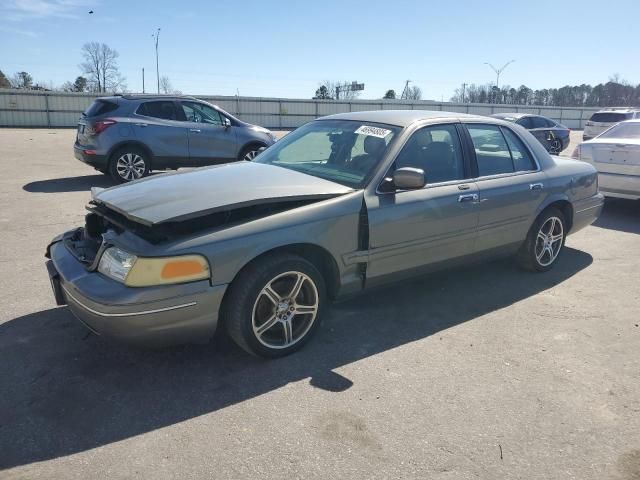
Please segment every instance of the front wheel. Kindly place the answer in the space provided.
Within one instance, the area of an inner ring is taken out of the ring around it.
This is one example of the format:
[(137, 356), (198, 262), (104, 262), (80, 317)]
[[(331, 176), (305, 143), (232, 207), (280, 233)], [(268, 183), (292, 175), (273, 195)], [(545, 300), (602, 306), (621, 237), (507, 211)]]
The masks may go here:
[(519, 264), (524, 268), (531, 271), (547, 271), (555, 264), (564, 246), (566, 235), (566, 222), (563, 214), (558, 210), (554, 208), (549, 208), (542, 213), (536, 220), (530, 230), (527, 237), (518, 254), (517, 259)]
[(299, 349), (311, 338), (318, 328), (326, 297), (325, 283), (321, 274), (313, 264), (300, 256), (288, 254), (275, 254), (260, 259), (243, 270), (230, 287), (229, 297), (225, 301), (224, 320), (227, 331), (232, 339), (241, 347), (248, 352), (258, 356), (272, 358), (285, 356)]
[(239, 160), (249, 161), (253, 161), (253, 159), (265, 148), (257, 145), (253, 145), (243, 149), (239, 156)]
[(149, 160), (147, 154), (141, 150), (133, 147), (126, 147), (119, 150), (113, 155), (109, 165), (109, 173), (114, 180), (120, 183), (124, 183), (139, 179), (149, 174), (150, 168)]

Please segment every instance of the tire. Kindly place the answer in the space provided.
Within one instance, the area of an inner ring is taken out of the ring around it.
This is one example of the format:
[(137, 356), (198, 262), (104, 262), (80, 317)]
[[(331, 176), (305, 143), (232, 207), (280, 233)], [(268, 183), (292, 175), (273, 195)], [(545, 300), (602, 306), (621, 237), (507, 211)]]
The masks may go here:
[(551, 141), (549, 152), (550, 154), (554, 154), (556, 155), (562, 152), (563, 148), (563, 144), (561, 138), (557, 138)]
[(561, 211), (553, 207), (547, 209), (540, 214), (530, 229), (527, 236), (517, 255), (517, 260), (520, 266), (530, 271), (539, 272), (549, 271), (557, 262), (564, 247), (567, 232), (565, 218)]
[[(300, 349), (315, 333), (319, 327), (326, 298), (325, 282), (321, 274), (313, 264), (305, 259), (296, 255), (282, 253), (265, 256), (244, 268), (231, 285), (223, 310), (223, 322), (230, 337), (242, 348), (253, 355), (269, 358), (283, 357)], [(298, 293), (291, 302), (294, 287), (298, 287)], [(294, 313), (297, 308), (301, 309), (302, 313)]]
[(238, 157), (238, 160), (243, 161), (252, 161), (257, 155), (264, 146), (256, 144), (254, 144), (246, 147), (241, 151)]
[(150, 171), (150, 160), (146, 152), (137, 147), (123, 147), (112, 154), (108, 169), (109, 174), (117, 183), (125, 183), (142, 178), (148, 175)]

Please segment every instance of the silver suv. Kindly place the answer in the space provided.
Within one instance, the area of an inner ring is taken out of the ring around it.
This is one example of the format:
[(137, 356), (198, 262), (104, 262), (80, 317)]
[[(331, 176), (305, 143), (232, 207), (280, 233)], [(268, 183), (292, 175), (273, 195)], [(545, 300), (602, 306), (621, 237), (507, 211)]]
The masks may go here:
[(76, 141), (74, 147), (75, 157), (122, 183), (144, 177), (152, 170), (175, 169), (182, 167), (195, 167), (240, 160), (251, 160), (263, 149), (276, 142), (276, 137), (267, 129), (241, 121), (218, 107), (192, 97), (148, 95), (126, 95), (99, 98), (85, 111), (78, 123)]
[(594, 113), (586, 123), (583, 133), (583, 140), (586, 141), (596, 137), (612, 126), (622, 121), (640, 118), (640, 109), (623, 107), (613, 107), (611, 108), (606, 108)]

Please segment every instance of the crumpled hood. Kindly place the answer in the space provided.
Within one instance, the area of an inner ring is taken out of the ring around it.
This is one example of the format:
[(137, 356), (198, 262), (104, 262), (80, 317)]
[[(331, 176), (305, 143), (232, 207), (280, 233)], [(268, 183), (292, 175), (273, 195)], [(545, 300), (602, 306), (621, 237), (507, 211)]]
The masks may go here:
[(310, 199), (322, 199), (350, 193), (353, 189), (339, 184), (302, 173), (271, 165), (249, 162), (237, 162), (204, 168), (149, 177), (138, 181), (106, 189), (92, 189), (93, 202), (104, 205), (134, 221), (150, 226), (165, 222), (186, 220), (216, 212), (259, 204)]

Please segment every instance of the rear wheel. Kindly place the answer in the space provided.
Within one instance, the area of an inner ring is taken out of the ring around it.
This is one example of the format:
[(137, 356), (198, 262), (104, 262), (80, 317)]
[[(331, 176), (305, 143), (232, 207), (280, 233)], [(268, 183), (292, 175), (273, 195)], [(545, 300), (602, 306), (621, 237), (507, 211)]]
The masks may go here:
[(556, 263), (564, 246), (566, 235), (566, 222), (563, 214), (558, 210), (554, 208), (549, 208), (542, 213), (536, 220), (530, 230), (527, 237), (518, 254), (517, 259), (519, 264), (524, 268), (531, 271), (547, 271)]
[(558, 154), (562, 152), (563, 147), (561, 139), (557, 138), (556, 138), (551, 142), (550, 146), (550, 150), (549, 150), (551, 154)]
[(323, 277), (314, 265), (302, 257), (289, 254), (273, 254), (259, 260), (242, 271), (230, 287), (229, 297), (225, 300), (224, 320), (227, 331), (231, 337), (240, 347), (255, 355), (272, 358), (285, 356), (299, 349), (311, 338), (318, 328), (326, 297), (325, 283)]
[(109, 173), (113, 179), (120, 183), (124, 183), (139, 179), (149, 174), (150, 166), (148, 155), (141, 149), (134, 147), (126, 147), (119, 150), (113, 154), (109, 166)]

